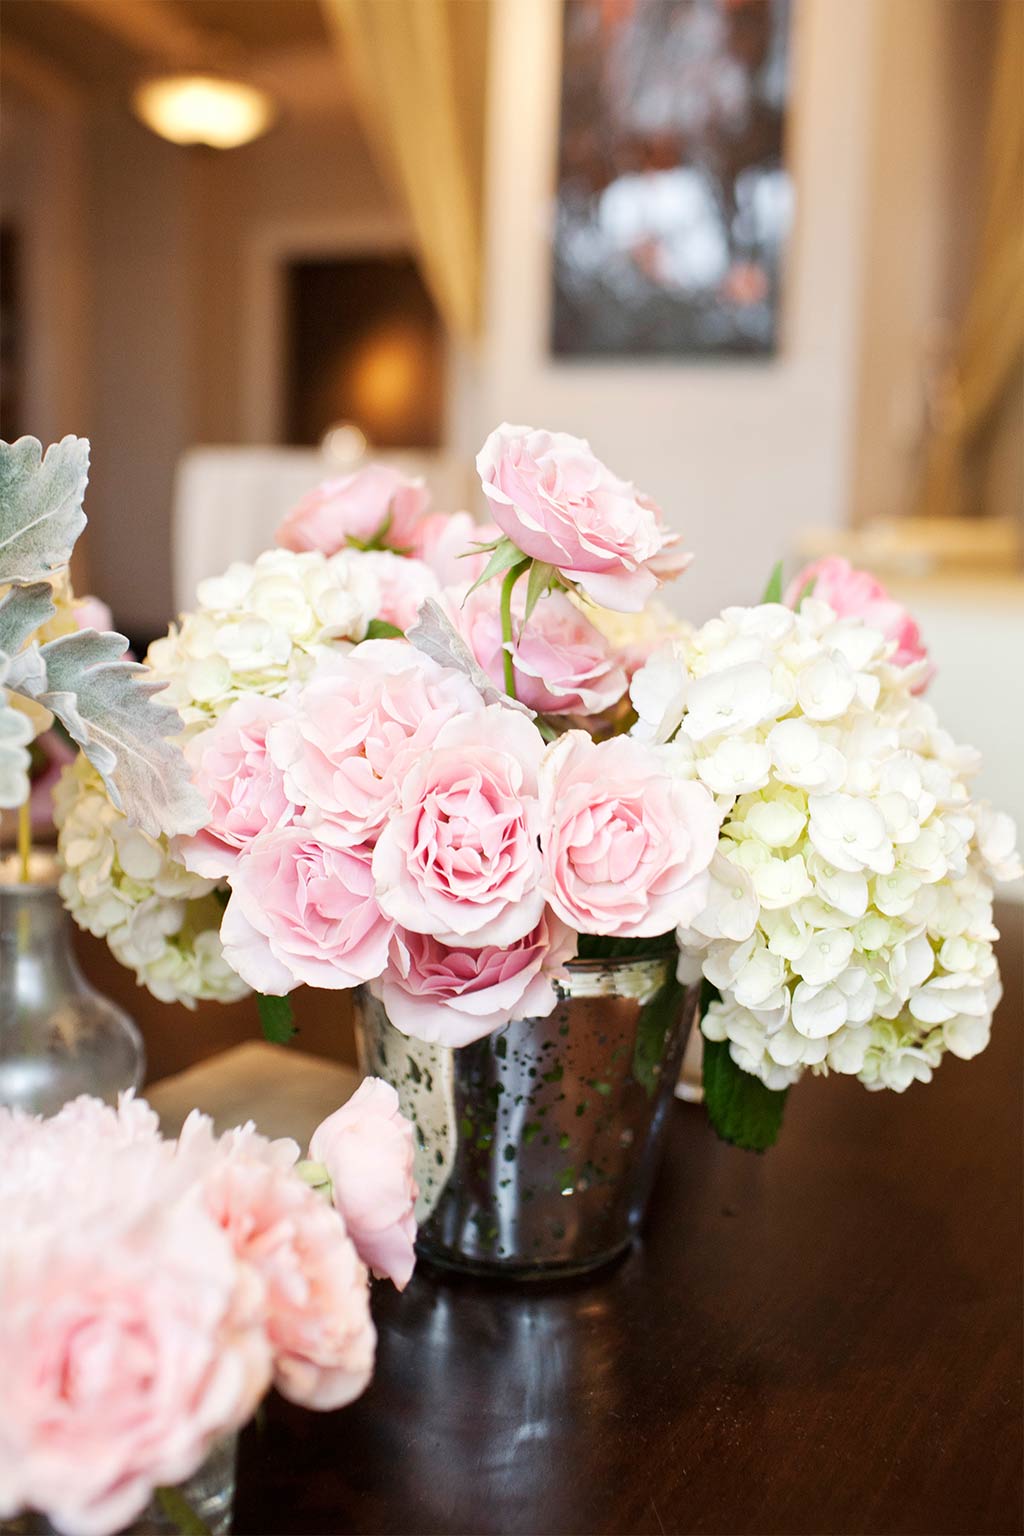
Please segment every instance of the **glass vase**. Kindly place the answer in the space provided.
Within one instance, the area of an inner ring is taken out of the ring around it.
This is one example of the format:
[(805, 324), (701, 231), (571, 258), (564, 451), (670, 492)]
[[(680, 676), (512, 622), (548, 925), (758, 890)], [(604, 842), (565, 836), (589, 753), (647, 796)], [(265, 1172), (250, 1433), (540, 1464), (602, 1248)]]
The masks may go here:
[[(191, 1477), (177, 1487), (156, 1489), (145, 1509), (117, 1536), (173, 1536), (177, 1533), (193, 1536), (208, 1532), (210, 1536), (227, 1536), (231, 1523), (236, 1483), (237, 1435), (231, 1435), (218, 1442), (204, 1462)], [(60, 1530), (45, 1516), (35, 1512), (27, 1512), (0, 1524), (1, 1536), (60, 1536)]]
[(502, 1274), (524, 1278), (584, 1272), (607, 1262), (629, 1246), (641, 1224), (658, 1165), (665, 1125), (698, 995), (675, 981), (675, 953), (645, 958), (571, 962), (554, 1012), (546, 1018), (517, 1020), (478, 1042), (456, 1049), (408, 1038), (392, 1025), (381, 1002), (364, 987), (357, 992), (356, 1029), (362, 1071), (388, 1080), (399, 1093), (402, 1110), (414, 1124), (420, 1254), (436, 1264), (480, 1274)]
[(0, 882), (0, 1104), (49, 1115), (70, 1099), (86, 1092), (113, 1103), (121, 1090), (141, 1086), (146, 1058), (141, 1037), (130, 1017), (86, 983), (73, 955), (71, 927), (54, 883), (43, 879), (36, 883)]

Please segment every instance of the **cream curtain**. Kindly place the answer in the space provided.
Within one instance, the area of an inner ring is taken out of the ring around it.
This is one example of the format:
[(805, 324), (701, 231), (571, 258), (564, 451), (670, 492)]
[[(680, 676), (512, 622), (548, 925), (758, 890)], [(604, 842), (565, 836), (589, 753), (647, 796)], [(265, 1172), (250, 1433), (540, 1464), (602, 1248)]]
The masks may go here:
[(477, 329), (480, 303), (483, 225), (483, 155), (488, 14), (491, 0), (321, 0), (328, 19), (339, 37), (367, 132), (403, 195), (411, 217), (425, 279), (448, 326), (460, 336), (471, 337)]
[(945, 392), (946, 407), (927, 451), (919, 511), (930, 516), (959, 516), (967, 510), (966, 481), (971, 454), (1018, 377), (1024, 354), (1024, 3), (1020, 0), (1001, 0), (983, 173), (983, 204), (976, 269), (971, 294), (957, 344), (952, 374)]

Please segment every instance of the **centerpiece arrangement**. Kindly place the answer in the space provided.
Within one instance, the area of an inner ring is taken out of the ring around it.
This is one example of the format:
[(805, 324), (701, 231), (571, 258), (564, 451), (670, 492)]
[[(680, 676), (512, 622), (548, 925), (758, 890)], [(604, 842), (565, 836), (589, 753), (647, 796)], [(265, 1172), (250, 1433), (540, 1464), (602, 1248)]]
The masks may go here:
[(412, 1129), (397, 1112), (397, 1094), (385, 1083), (369, 1080), (314, 1133), (307, 1162), (291, 1140), (267, 1141), (249, 1123), (217, 1137), (208, 1118), (193, 1110), (176, 1141), (162, 1138), (154, 1111), (128, 1092), (115, 1109), (92, 1097), (74, 1099), (49, 1120), (0, 1107), (0, 1362), (0, 1521), (6, 1531), (108, 1536), (120, 1531), (225, 1533), (230, 1527), (236, 1438), (273, 1384), (291, 1402), (320, 1411), (343, 1407), (362, 1394), (373, 1374), (375, 1350), (368, 1269), (404, 1287), (413, 1269)]
[(285, 519), (277, 548), (200, 585), (195, 609), (149, 650), (149, 665), (183, 720), (184, 755), (206, 815), (158, 834), (124, 815), (87, 759), (66, 770), (57, 798), (65, 903), (159, 996), (187, 1001), (257, 990), (270, 1036), (288, 1037), (294, 988), (356, 989), (363, 1065), (393, 1083), (415, 1128), (421, 1251), (440, 1261), (479, 1269), (585, 1268), (625, 1246), (638, 1226), (656, 1165), (659, 1135), (699, 996), (706, 1106), (717, 1132), (739, 1145), (763, 1150), (777, 1136), (787, 1089), (805, 1072), (854, 1074), (870, 1089), (926, 1080), (948, 1050), (965, 1058), (983, 1048), (998, 993), (991, 881), (1019, 873), (1012, 824), (969, 795), (977, 754), (954, 745), (921, 695), (930, 671), (912, 620), (872, 579), (834, 560), (802, 573), (786, 592), (777, 572), (760, 605), (731, 608), (698, 630), (670, 619), (655, 594), (689, 562), (657, 506), (570, 436), (505, 426), (490, 435), (476, 462), (493, 526), (430, 510), (423, 485), (376, 465), (318, 488)]

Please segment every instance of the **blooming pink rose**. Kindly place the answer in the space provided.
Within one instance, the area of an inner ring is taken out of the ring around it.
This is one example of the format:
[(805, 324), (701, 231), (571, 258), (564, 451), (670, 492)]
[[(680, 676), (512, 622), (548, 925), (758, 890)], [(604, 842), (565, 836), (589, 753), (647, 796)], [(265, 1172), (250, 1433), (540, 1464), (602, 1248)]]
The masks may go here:
[(175, 850), (189, 871), (208, 878), (220, 878), (230, 873), (239, 857), (259, 835), (288, 825), (300, 809), (285, 791), (283, 773), (268, 754), (267, 739), (270, 728), (289, 717), (291, 710), (282, 700), (250, 694), (237, 700), (212, 727), (192, 739), (185, 748), (193, 783), (205, 799), (209, 814), (205, 826), (193, 836), (176, 839)]
[(357, 557), (364, 568), (369, 571), (376, 581), (380, 592), (380, 602), (376, 617), (405, 631), (414, 625), (423, 602), (428, 598), (439, 598), (441, 587), (436, 575), (429, 565), (419, 559), (397, 554), (389, 550), (367, 552)]
[(451, 721), (438, 733), (432, 749), (424, 753), (407, 752), (395, 771), (400, 783), (395, 809), (380, 836), (372, 857), (378, 900), (385, 913), (407, 929), (432, 935), (441, 942), (470, 948), (513, 943), (537, 927), (545, 903), (539, 888), (539, 855), (537, 847), (537, 771), (544, 743), (528, 716), (495, 704), (473, 715)]
[(274, 1383), (287, 1399), (313, 1409), (339, 1409), (364, 1391), (373, 1373), (376, 1337), (370, 1315), (368, 1278), (345, 1225), (323, 1198), (291, 1171), (229, 1151), (208, 1173), (203, 1186), (209, 1211), (228, 1237), (239, 1261), (251, 1267), (262, 1281), (266, 1326), (274, 1357)]
[(709, 886), (708, 868), (716, 847), (721, 814), (704, 786), (672, 776), (659, 749), (622, 736), (597, 744), (584, 732), (574, 731), (561, 736), (546, 751), (540, 778), (543, 891), (559, 917), (582, 933), (626, 937), (653, 937), (690, 922), (705, 905)]
[(413, 553), (434, 571), (442, 587), (464, 587), (477, 579), (485, 567), (488, 557), (486, 553), (474, 551), (473, 545), (489, 543), (501, 536), (501, 530), (495, 524), (480, 524), (467, 511), (453, 513), (433, 512), (421, 519), (414, 530)]
[(395, 1027), (414, 1038), (458, 1048), (500, 1029), (514, 1018), (546, 1018), (557, 1002), (555, 983), (564, 973), (565, 964), (576, 953), (576, 935), (547, 908), (532, 933), (510, 944), (472, 949), (447, 947), (428, 935), (398, 929), (394, 937), (388, 966), (379, 980), (369, 983)]
[(566, 580), (574, 583), (596, 602), (617, 611), (638, 612), (660, 584), (662, 576), (679, 571), (687, 558), (673, 553), (679, 538), (664, 527), (659, 509), (630, 484), (617, 478), (597, 459), (586, 442), (570, 435), (504, 425), (492, 432), (477, 457), (477, 469), (494, 518), (505, 534), (528, 556), (554, 566)]
[(397, 796), (396, 761), (405, 749), (425, 752), (447, 721), (482, 711), (484, 701), (465, 675), (443, 667), (401, 640), (366, 641), (335, 661), (304, 688), (286, 718), (270, 734), (270, 751), (283, 772), (287, 794), (307, 806), (306, 822), (323, 824), (323, 840), (351, 844), (374, 840)]
[(375, 542), (397, 551), (412, 547), (416, 522), (429, 508), (430, 496), (422, 479), (410, 479), (388, 465), (373, 463), (348, 475), (325, 482), (307, 494), (280, 524), (276, 534), (276, 544), (294, 551), (318, 550), (329, 556), (353, 542), (362, 547)]
[[(65, 1192), (56, 1180), (49, 1192), (50, 1220), (16, 1219), (5, 1205), (3, 1228), (8, 1241), (0, 1242), (0, 1351), (3, 1411), (0, 1415), (0, 1517), (27, 1506), (44, 1511), (67, 1536), (106, 1536), (129, 1525), (159, 1485), (176, 1485), (197, 1469), (218, 1439), (247, 1422), (270, 1383), (271, 1355), (257, 1301), (259, 1284), (240, 1269), (229, 1244), (200, 1201), (162, 1191), (161, 1166), (141, 1158), (145, 1179), (131, 1177), (130, 1158), (91, 1164), (90, 1182), (109, 1186)], [(85, 1209), (75, 1203), (74, 1192), (87, 1195)]]
[[(627, 679), (608, 642), (563, 592), (553, 593), (537, 604), (528, 623), (524, 625), (525, 595), (519, 588), (514, 595), (514, 633), (519, 636), (513, 650), (517, 699), (539, 713), (589, 715), (600, 713), (618, 702), (627, 690)], [(497, 587), (490, 585), (476, 591), (463, 603), (457, 598), (449, 598), (449, 614), (482, 667), (499, 687), (503, 687), (503, 646)]]
[[(813, 597), (829, 605), (840, 618), (859, 617), (870, 627), (881, 632), (897, 646), (891, 659), (895, 665), (903, 667), (927, 662), (927, 651), (921, 640), (918, 626), (906, 608), (891, 598), (883, 584), (869, 572), (856, 569), (844, 558), (833, 555), (807, 565), (793, 579), (785, 595), (785, 603), (793, 609), (809, 584), (813, 582)], [(934, 673), (934, 666), (919, 667), (919, 675), (912, 692), (919, 693), (926, 688)]]
[(414, 1269), (416, 1226), (414, 1207), (418, 1192), (413, 1176), (413, 1125), (401, 1114), (396, 1090), (379, 1078), (366, 1078), (349, 1101), (322, 1122), (312, 1136), (308, 1155), (327, 1169), (332, 1185), (332, 1197), (360, 1256), (378, 1278), (390, 1278), (400, 1291), (406, 1286)]
[(379, 974), (385, 963), (393, 925), (383, 915), (375, 898), (369, 851), (366, 847), (336, 848), (323, 846), (309, 827), (290, 826), (260, 838), (235, 866), (230, 881), (232, 893), (221, 924), (221, 941), (228, 964), (257, 992), (281, 996), (302, 983), (325, 989), (346, 989)]
[(107, 603), (94, 595), (87, 595), (80, 598), (75, 598), (73, 604), (74, 619), (79, 630), (92, 629), (102, 633), (114, 630), (114, 624), (112, 612)]

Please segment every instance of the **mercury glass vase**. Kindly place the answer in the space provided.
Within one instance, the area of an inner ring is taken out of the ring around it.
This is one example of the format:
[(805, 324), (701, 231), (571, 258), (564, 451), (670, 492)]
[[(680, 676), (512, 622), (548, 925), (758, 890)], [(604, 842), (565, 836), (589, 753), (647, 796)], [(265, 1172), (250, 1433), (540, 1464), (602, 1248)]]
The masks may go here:
[(435, 1263), (458, 1270), (526, 1278), (583, 1272), (604, 1264), (628, 1247), (640, 1228), (657, 1168), (669, 1109), (697, 999), (675, 980), (675, 954), (642, 958), (571, 962), (554, 1012), (545, 1018), (523, 1018), (459, 1050), (406, 1037), (392, 1025), (381, 1002), (364, 987), (357, 993), (356, 1026), (361, 1068), (390, 1082), (398, 1092), (403, 1112), (414, 1124), (420, 1255)]
[[(206, 1460), (191, 1477), (177, 1487), (156, 1489), (146, 1508), (117, 1536), (169, 1536), (207, 1533), (211, 1536), (227, 1536), (231, 1523), (236, 1483), (237, 1435), (231, 1435), (218, 1442)], [(45, 1515), (27, 1512), (0, 1524), (1, 1536), (59, 1536), (59, 1529)]]
[(70, 923), (53, 882), (44, 879), (38, 883), (0, 883), (0, 1104), (38, 1113), (53, 1114), (65, 1101), (85, 1092), (114, 1103), (120, 1091), (141, 1085), (146, 1057), (139, 1032), (126, 1014), (86, 983), (73, 955)]

